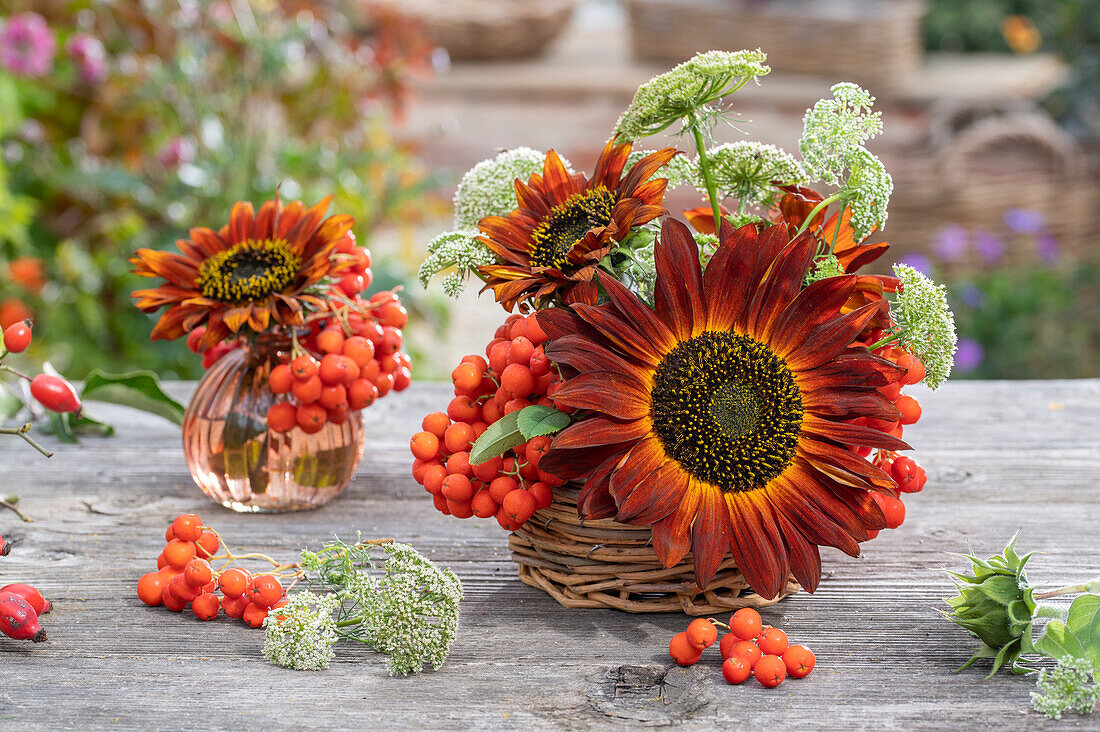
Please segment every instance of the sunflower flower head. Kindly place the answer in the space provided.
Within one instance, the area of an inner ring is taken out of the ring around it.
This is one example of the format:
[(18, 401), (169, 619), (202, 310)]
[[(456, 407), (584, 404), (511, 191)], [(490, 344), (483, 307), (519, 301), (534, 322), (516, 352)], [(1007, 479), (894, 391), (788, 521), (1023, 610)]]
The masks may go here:
[(819, 100), (804, 116), (804, 130), (800, 142), (803, 168), (811, 178), (833, 185), (839, 184), (844, 171), (851, 168), (863, 145), (870, 139), (882, 132), (881, 112), (871, 112), (875, 98), (856, 84), (844, 82), (830, 88), (834, 98)]
[(895, 490), (891, 476), (845, 447), (855, 445), (908, 450), (906, 443), (877, 429), (851, 424), (859, 416), (893, 421), (899, 413), (877, 388), (897, 380), (903, 372), (894, 363), (850, 346), (882, 309), (879, 301), (842, 313), (858, 283), (855, 276), (833, 277), (802, 287), (817, 248), (817, 239), (803, 234), (791, 241), (786, 225), (723, 227), (704, 271), (698, 243), (684, 224), (665, 218), (654, 252), (656, 274), (652, 307), (612, 277), (599, 275), (607, 303), (540, 310), (537, 320), (550, 339), (547, 356), (577, 372), (555, 392), (555, 400), (586, 415), (558, 433), (539, 467), (565, 480), (585, 480), (577, 500), (580, 516), (651, 526), (654, 551), (664, 566), (673, 567), (690, 555), (698, 588), (705, 589), (729, 553), (751, 587), (764, 598), (776, 598), (792, 575), (810, 592), (820, 580), (819, 545), (833, 546), (855, 557), (870, 531), (886, 524), (871, 492)]
[(935, 283), (914, 268), (903, 264), (895, 264), (893, 268), (895, 274), (902, 282), (891, 310), (900, 344), (919, 358), (924, 364), (927, 372), (925, 383), (934, 390), (942, 385), (950, 375), (957, 346), (957, 338), (953, 314), (948, 304), (946, 287)]
[[(504, 216), (518, 207), (514, 183), (517, 179), (527, 180), (530, 175), (542, 172), (545, 153), (524, 146), (502, 152), (493, 158), (480, 161), (464, 175), (458, 185), (454, 197), (454, 225), (456, 230), (476, 229), (479, 221), (486, 216)], [(568, 169), (568, 161), (562, 161)]]
[(436, 236), (427, 244), (428, 254), (418, 270), (418, 278), (423, 287), (427, 287), (429, 281), (433, 275), (445, 272), (442, 282), (443, 292), (452, 297), (457, 297), (464, 289), (466, 280), (470, 274), (475, 274), (478, 267), (493, 263), (495, 258), (491, 251), (480, 241), (477, 228), (447, 232)]
[[(749, 141), (737, 141), (716, 146), (707, 150), (705, 156), (720, 196), (737, 199), (741, 204), (742, 211), (748, 205), (768, 205), (774, 202), (780, 192), (774, 184), (789, 185), (803, 183), (806, 177), (797, 160), (785, 151), (775, 146)], [(693, 183), (701, 192), (706, 193), (706, 185), (697, 167)]]
[(765, 52), (758, 50), (710, 51), (702, 53), (643, 84), (637, 91), (633, 100), (617, 122), (614, 133), (619, 140), (631, 142), (660, 132), (686, 117), (690, 116), (738, 89), (749, 81), (769, 73)]
[(265, 636), (263, 654), (266, 659), (277, 665), (297, 670), (320, 670), (328, 667), (334, 655), (334, 648), (337, 638), (334, 614), (339, 604), (337, 599), (330, 595), (318, 595), (308, 591), (303, 591), (290, 597), (285, 605), (271, 612), (264, 620)]

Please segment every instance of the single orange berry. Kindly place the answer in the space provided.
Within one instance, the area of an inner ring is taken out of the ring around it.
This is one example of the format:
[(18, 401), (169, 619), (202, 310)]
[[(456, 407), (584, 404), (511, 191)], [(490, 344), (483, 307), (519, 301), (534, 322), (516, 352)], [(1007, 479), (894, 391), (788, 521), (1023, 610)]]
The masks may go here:
[(192, 611), (197, 618), (204, 621), (214, 620), (219, 613), (220, 605), (218, 597), (211, 593), (202, 593), (192, 601)]
[(774, 688), (781, 684), (787, 674), (786, 666), (781, 657), (773, 654), (769, 654), (763, 656), (756, 664), (753, 669), (754, 674), (758, 681), (764, 686), (770, 688)]
[(248, 586), (250, 580), (250, 576), (248, 572), (241, 568), (234, 567), (226, 570), (219, 575), (218, 580), (218, 585), (225, 596), (233, 598), (240, 597), (244, 594)]
[(760, 615), (754, 608), (742, 608), (733, 614), (730, 623), (731, 630), (733, 634), (742, 640), (751, 640), (758, 637), (762, 629), (762, 620)]
[(451, 424), (450, 418), (444, 412), (434, 412), (425, 416), (422, 422), (422, 429), (436, 436), (437, 438), (442, 439), (445, 435), (447, 427)]
[(187, 583), (194, 587), (202, 588), (213, 580), (213, 572), (209, 563), (204, 559), (195, 557), (185, 566), (183, 574)]
[(142, 602), (150, 606), (160, 606), (163, 602), (163, 592), (167, 585), (169, 580), (158, 572), (148, 572), (140, 578), (137, 585), (137, 595)]
[(753, 670), (746, 660), (740, 657), (735, 656), (727, 659), (723, 662), (722, 670), (723, 676), (728, 684), (741, 684), (752, 674)]
[(287, 364), (279, 364), (272, 369), (268, 378), (268, 386), (273, 393), (278, 394), (286, 394), (291, 392), (295, 379), (291, 367)]
[(253, 628), (260, 628), (263, 624), (264, 619), (268, 616), (269, 608), (250, 602), (249, 602), (242, 613), (242, 618), (247, 624)]
[(176, 538), (182, 541), (191, 542), (198, 540), (202, 533), (202, 520), (198, 515), (192, 514), (183, 514), (175, 518), (172, 524), (172, 530)]
[(205, 531), (196, 542), (196, 555), (203, 558), (209, 558), (216, 554), (220, 546), (218, 538), (211, 531)]
[(171, 588), (166, 584), (162, 592), (162, 604), (168, 609), (174, 612), (181, 612), (186, 607), (187, 603), (175, 597), (171, 590)]
[(177, 538), (169, 541), (164, 550), (164, 555), (169, 565), (181, 570), (195, 557), (196, 551), (196, 546), (194, 542), (190, 541), (183, 541)]
[(439, 450), (439, 438), (434, 434), (427, 431), (416, 433), (411, 439), (410, 444), (411, 452), (415, 458), (426, 461), (431, 460), (435, 457)]
[(254, 578), (249, 584), (245, 591), (245, 595), (252, 603), (268, 608), (275, 604), (283, 596), (283, 588), (278, 578), (271, 575), (261, 575)]
[(791, 646), (783, 653), (782, 657), (788, 673), (791, 677), (801, 679), (808, 675), (813, 670), (816, 660), (815, 656), (810, 649), (803, 645), (796, 644)]
[(701, 651), (711, 646), (717, 638), (717, 628), (710, 620), (702, 618), (697, 618), (691, 622), (685, 632), (689, 641), (693, 646)]
[(227, 616), (231, 618), (241, 618), (245, 610), (251, 603), (245, 597), (233, 597), (227, 596), (222, 598), (221, 602), (221, 606)]
[(682, 666), (689, 666), (699, 661), (701, 657), (702, 651), (691, 644), (685, 631), (675, 635), (671, 640), (669, 646), (669, 653), (671, 658), (678, 664)]
[(754, 667), (762, 656), (762, 652), (754, 641), (743, 640), (733, 644), (729, 657), (740, 657), (744, 659), (749, 663), (750, 667)]
[(757, 644), (763, 654), (780, 656), (786, 651), (789, 646), (789, 642), (788, 637), (785, 632), (777, 628), (768, 628), (761, 633), (757, 641)]

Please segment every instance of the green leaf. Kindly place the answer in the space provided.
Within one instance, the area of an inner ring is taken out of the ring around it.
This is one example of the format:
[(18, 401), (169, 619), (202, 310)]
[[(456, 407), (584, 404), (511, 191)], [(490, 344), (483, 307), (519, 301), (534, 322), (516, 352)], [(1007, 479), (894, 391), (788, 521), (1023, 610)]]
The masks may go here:
[(1007, 605), (1014, 600), (1018, 599), (1020, 595), (1020, 589), (1014, 577), (1002, 576), (991, 576), (976, 587), (982, 594), (991, 599), (1002, 604)]
[(1055, 659), (1059, 659), (1066, 656), (1075, 657), (1083, 657), (1083, 650), (1080, 643), (1074, 635), (1070, 632), (1065, 624), (1058, 620), (1053, 620), (1048, 623), (1035, 647), (1040, 653)]
[(74, 444), (78, 441), (70, 425), (70, 414), (66, 413), (58, 413), (50, 412), (48, 416), (49, 420), (47, 424), (41, 425), (40, 430), (44, 433), (53, 435), (63, 442), (69, 444)]
[(109, 437), (114, 435), (115, 431), (112, 426), (88, 415), (86, 412), (82, 411), (79, 417), (72, 415), (65, 415), (72, 432), (78, 434), (88, 434), (103, 437)]
[(488, 427), (472, 446), (469, 457), (470, 465), (479, 464), (501, 455), (509, 449), (525, 442), (525, 438), (518, 426), (519, 415), (521, 410), (506, 415)]
[(1085, 594), (1076, 598), (1070, 606), (1067, 623), (1068, 630), (1075, 636), (1082, 648), (1084, 656), (1096, 669), (1100, 669), (1100, 595)]
[(112, 403), (127, 406), (158, 415), (178, 425), (183, 423), (184, 406), (166, 394), (161, 388), (156, 374), (151, 371), (136, 371), (118, 375), (107, 374), (100, 370), (95, 370), (87, 377), (82, 394), (82, 400), (88, 400)]
[(567, 427), (572, 419), (566, 414), (552, 407), (543, 405), (531, 405), (518, 411), (518, 427), (526, 441), (535, 437), (553, 434)]

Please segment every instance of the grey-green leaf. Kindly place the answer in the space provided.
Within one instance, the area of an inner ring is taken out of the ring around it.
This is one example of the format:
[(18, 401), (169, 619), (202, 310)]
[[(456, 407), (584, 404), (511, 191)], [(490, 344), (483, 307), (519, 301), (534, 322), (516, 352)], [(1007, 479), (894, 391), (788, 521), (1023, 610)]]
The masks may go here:
[(518, 427), (526, 440), (558, 432), (570, 424), (571, 418), (566, 414), (552, 407), (544, 405), (532, 405), (518, 411)]
[(165, 393), (161, 388), (156, 374), (151, 371), (136, 371), (123, 374), (112, 375), (96, 370), (87, 377), (82, 394), (82, 399), (124, 405), (161, 416), (178, 425), (183, 423), (184, 406)]
[(1080, 643), (1074, 635), (1070, 632), (1065, 624), (1058, 620), (1053, 620), (1048, 623), (1035, 647), (1039, 652), (1052, 658), (1057, 659), (1067, 656), (1074, 657), (1082, 657), (1083, 651)]
[(518, 422), (520, 411), (513, 411), (488, 427), (471, 448), (469, 459), (470, 464), (479, 464), (503, 454), (506, 450), (521, 444), (526, 441), (518, 426)]
[(1091, 662), (1095, 669), (1100, 669), (1100, 595), (1086, 594), (1076, 598), (1070, 606), (1067, 623), (1068, 630), (1074, 635), (1080, 644), (1086, 659)]
[(0, 387), (0, 422), (6, 421), (20, 412), (24, 405), (21, 399), (17, 397), (5, 388)]

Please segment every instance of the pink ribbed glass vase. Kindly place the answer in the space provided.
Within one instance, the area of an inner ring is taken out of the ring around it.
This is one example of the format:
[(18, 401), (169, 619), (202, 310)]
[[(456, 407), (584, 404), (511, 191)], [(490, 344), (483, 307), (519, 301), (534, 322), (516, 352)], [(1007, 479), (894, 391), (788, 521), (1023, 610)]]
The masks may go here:
[(322, 506), (345, 489), (361, 460), (364, 438), (361, 413), (353, 410), (343, 424), (326, 423), (321, 431), (309, 435), (297, 427), (285, 433), (270, 431), (266, 422), (267, 411), (278, 399), (268, 387), (269, 372), (290, 349), (289, 337), (263, 335), (255, 344), (231, 351), (210, 368), (200, 382), (187, 407), (183, 423), (183, 443), (186, 460), (193, 479), (208, 496), (224, 506), (240, 512), (278, 512), (308, 510)]

